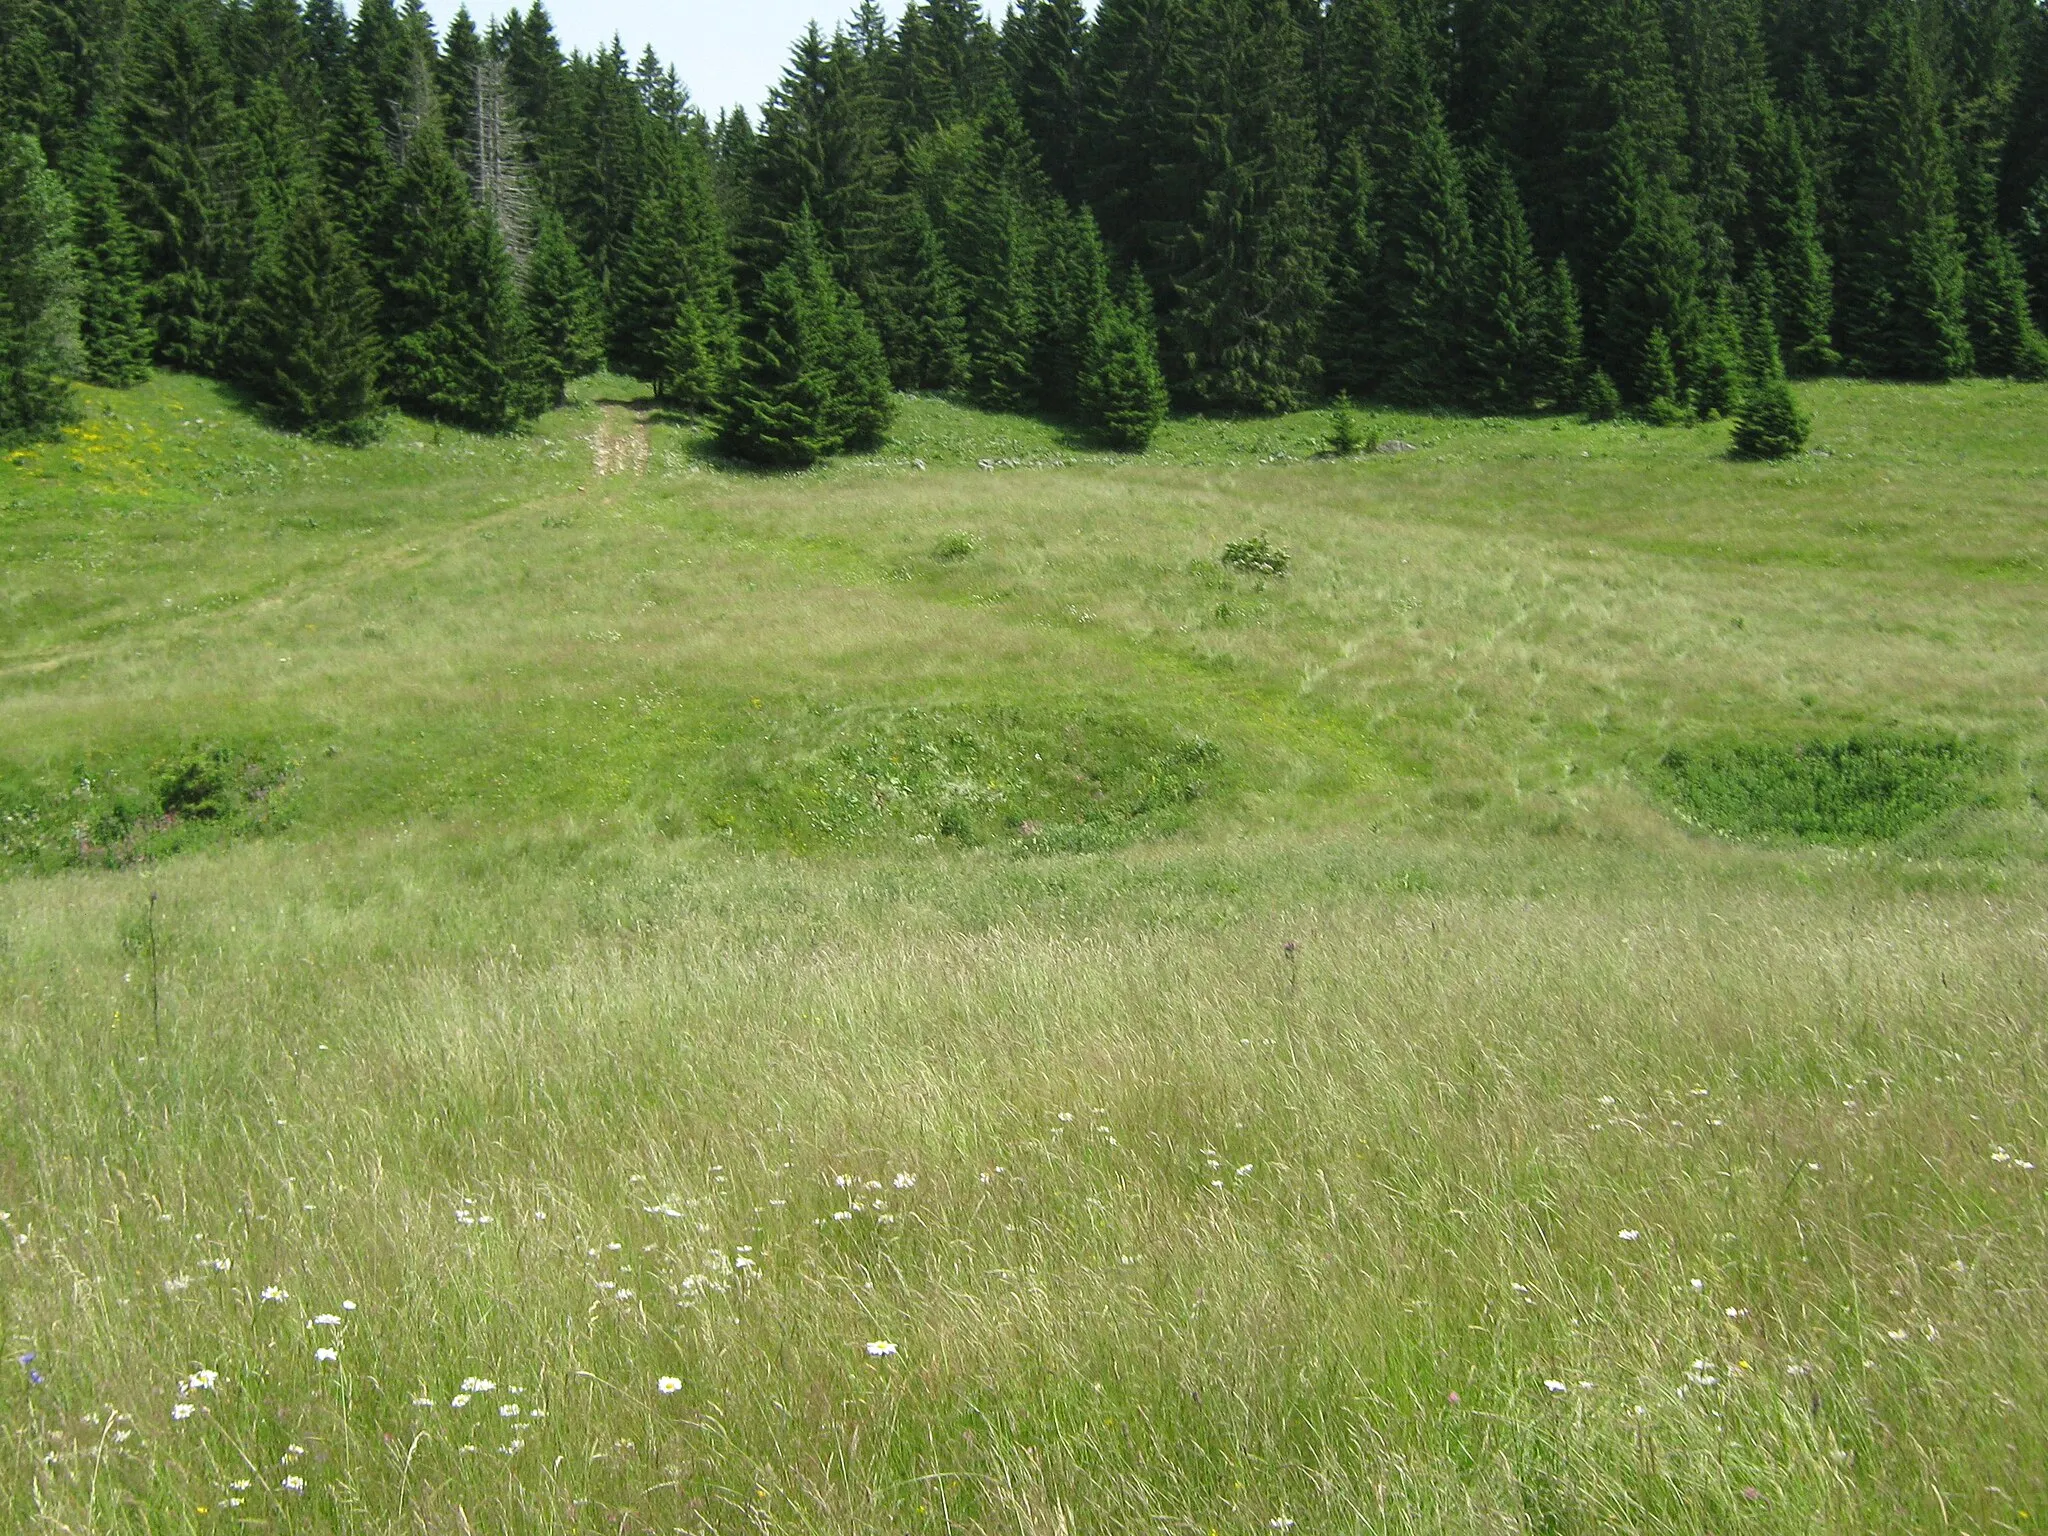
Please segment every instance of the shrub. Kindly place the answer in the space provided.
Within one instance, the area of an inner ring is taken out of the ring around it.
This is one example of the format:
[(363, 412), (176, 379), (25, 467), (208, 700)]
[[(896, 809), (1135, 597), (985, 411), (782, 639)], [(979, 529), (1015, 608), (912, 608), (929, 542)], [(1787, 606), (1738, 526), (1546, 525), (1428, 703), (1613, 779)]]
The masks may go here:
[(1286, 550), (1273, 545), (1262, 534), (1227, 544), (1220, 559), (1225, 566), (1247, 574), (1282, 576), (1288, 569), (1290, 558)]
[(1853, 843), (1893, 839), (1962, 803), (1987, 766), (1988, 753), (1952, 737), (1869, 734), (1828, 741), (1735, 743), (1668, 750), (1658, 764), (1679, 810), (1689, 821), (1734, 836), (1776, 836), (1823, 843)]

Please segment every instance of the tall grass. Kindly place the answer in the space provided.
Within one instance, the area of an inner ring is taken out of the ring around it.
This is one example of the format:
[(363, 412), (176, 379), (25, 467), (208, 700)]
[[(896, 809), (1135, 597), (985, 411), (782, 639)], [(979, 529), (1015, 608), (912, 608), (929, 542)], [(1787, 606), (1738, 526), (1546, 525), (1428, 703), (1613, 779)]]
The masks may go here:
[[(16, 802), (62, 806), (80, 761), (146, 767), (199, 742), (291, 746), (290, 811), (138, 867), (27, 871), (0, 888), (0, 1333), (0, 1477), (0, 1525), (29, 1530), (1085, 1532), (2030, 1530), (2048, 1501), (2048, 1157), (2038, 700), (2039, 505), (2024, 498), (2048, 400), (1975, 388), (1829, 395), (1839, 457), (1782, 470), (1725, 464), (1706, 435), (1402, 420), (1402, 460), (1229, 468), (1246, 425), (1176, 424), (1186, 463), (982, 471), (976, 418), (920, 403), (924, 472), (881, 458), (790, 481), (710, 473), (659, 426), (644, 479), (586, 488), (594, 409), (556, 417), (528, 443), (309, 454), (232, 424), (279, 474), (217, 500), (175, 464), (157, 478), (161, 512), (117, 516), (63, 477), (15, 482), (1, 717)], [(1831, 739), (1870, 724), (1997, 743), (1976, 789), (1887, 844), (1717, 840), (1659, 802), (1656, 752), (1685, 741)], [(1199, 736), (1216, 753), (1205, 793), (1075, 853), (1013, 826), (1143, 804), (1155, 748)], [(1284, 580), (1224, 573), (1222, 544), (1264, 528), (1295, 557)], [(1955, 464), (1915, 465), (1907, 423), (1956, 399)], [(166, 380), (122, 410), (206, 416), (192, 383)], [(800, 809), (825, 792), (876, 809), (823, 830)], [(163, 1029), (150, 1029), (146, 915), (154, 891)], [(1064, 735), (1062, 714), (1135, 727)]]

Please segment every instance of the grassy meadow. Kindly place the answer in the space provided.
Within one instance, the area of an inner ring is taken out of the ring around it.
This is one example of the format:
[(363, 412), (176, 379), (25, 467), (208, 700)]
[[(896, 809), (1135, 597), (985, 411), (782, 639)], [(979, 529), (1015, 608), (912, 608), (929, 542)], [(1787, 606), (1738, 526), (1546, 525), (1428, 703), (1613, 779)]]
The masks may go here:
[[(884, 450), (794, 476), (734, 472), (624, 379), (596, 378), (528, 436), (495, 441), (405, 422), (359, 452), (278, 436), (214, 384), (164, 375), (132, 393), (86, 391), (83, 424), (0, 462), (0, 1523), (26, 1532), (717, 1533), (2031, 1532), (2048, 1517), (2048, 387), (1803, 385), (1819, 452), (1776, 466), (1728, 459), (1725, 432), (1381, 414), (1410, 451), (1328, 460), (1322, 418), (1172, 423), (1142, 460), (1096, 452), (1044, 424), (907, 398)], [(1233, 569), (1224, 546), (1257, 535), (1289, 554), (1282, 576)]]

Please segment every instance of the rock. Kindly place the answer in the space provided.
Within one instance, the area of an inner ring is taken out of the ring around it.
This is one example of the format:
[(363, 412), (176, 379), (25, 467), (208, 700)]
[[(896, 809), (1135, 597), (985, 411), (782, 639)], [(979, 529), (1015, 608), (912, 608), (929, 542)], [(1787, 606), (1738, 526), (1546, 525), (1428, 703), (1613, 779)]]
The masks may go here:
[(1399, 438), (1385, 440), (1379, 444), (1376, 451), (1383, 454), (1397, 454), (1417, 451), (1415, 445)]

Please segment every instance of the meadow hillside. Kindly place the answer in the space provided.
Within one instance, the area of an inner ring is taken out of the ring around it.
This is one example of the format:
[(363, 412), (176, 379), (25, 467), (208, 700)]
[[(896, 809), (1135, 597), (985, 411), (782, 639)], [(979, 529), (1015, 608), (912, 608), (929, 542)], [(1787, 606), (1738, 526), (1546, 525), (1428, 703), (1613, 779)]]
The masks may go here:
[(0, 1526), (28, 1531), (669, 1532), (2026, 1532), (2048, 1517), (2048, 870), (2048, 386), (1802, 384), (1816, 451), (1773, 465), (1729, 459), (1726, 430), (1382, 413), (1406, 451), (1327, 458), (1323, 416), (1169, 421), (1142, 458), (1099, 452), (1040, 422), (906, 396), (885, 446), (793, 475), (741, 472), (624, 378), (587, 379), (528, 435), (493, 439), (403, 420), (362, 450), (276, 434), (218, 383), (164, 373), (131, 392), (83, 391), (83, 423), (0, 464)]

